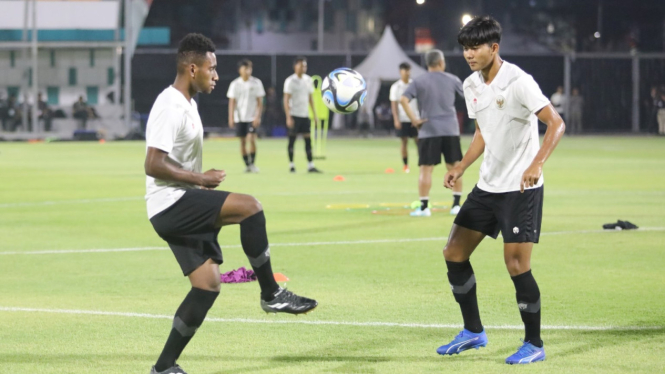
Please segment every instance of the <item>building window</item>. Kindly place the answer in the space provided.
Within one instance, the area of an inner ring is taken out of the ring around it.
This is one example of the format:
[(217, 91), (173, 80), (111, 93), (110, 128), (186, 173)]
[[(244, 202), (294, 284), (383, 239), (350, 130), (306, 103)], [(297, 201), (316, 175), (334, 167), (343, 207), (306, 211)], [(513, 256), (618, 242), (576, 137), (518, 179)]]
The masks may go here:
[(95, 51), (94, 49), (90, 49), (89, 54), (89, 65), (90, 67), (94, 67), (95, 65)]
[(115, 72), (113, 68), (111, 67), (110, 66), (107, 70), (107, 83), (109, 86), (114, 84), (115, 82)]
[(13, 51), (10, 51), (10, 65), (13, 69), (15, 67), (16, 61), (15, 51), (11, 50)]
[(56, 57), (55, 50), (51, 50), (50, 53), (50, 67), (55, 67), (56, 65)]
[(98, 103), (98, 87), (96, 86), (88, 86), (86, 89), (87, 103), (93, 105), (97, 105)]
[(50, 86), (48, 87), (47, 88), (47, 101), (49, 105), (59, 105), (59, 87), (54, 86)]
[(69, 86), (76, 86), (77, 84), (77, 69), (73, 67), (71, 68), (69, 68), (68, 78)]
[(9, 86), (8, 88), (7, 86), (7, 91), (8, 97), (13, 97), (17, 99), (18, 99), (20, 90), (20, 87), (16, 86)]
[(28, 85), (31, 86), (32, 86), (33, 78), (33, 70), (31, 66), (28, 70)]

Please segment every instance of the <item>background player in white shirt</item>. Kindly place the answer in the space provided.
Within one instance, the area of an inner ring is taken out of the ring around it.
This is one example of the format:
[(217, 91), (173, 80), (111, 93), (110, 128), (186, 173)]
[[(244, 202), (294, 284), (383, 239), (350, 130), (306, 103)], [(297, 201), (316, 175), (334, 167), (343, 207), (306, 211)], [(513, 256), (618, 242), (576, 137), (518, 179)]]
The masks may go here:
[(202, 174), (203, 128), (193, 96), (200, 92), (211, 93), (217, 82), (215, 47), (211, 40), (200, 34), (189, 34), (180, 43), (177, 58), (177, 75), (175, 81), (158, 96), (151, 110), (146, 130), (146, 153), (145, 164), (148, 216), (157, 234), (169, 244), (185, 276), (189, 278), (192, 288), (176, 312), (170, 334), (161, 354), (150, 374), (181, 374), (185, 373), (175, 362), (204, 320), (220, 292), (220, 279), (219, 266), (224, 260), (216, 237), (223, 226), (239, 224), (242, 247), (257, 276), (261, 290), (261, 308), (267, 312), (305, 313), (317, 306), (316, 301), (298, 296), (278, 286), (272, 272), (265, 216), (261, 205), (253, 196), (214, 190), (227, 176), (223, 170), (211, 169)]
[[(391, 85), (389, 99), (391, 102), (392, 113), (397, 136), (401, 138), (401, 154), (404, 166), (402, 170), (406, 173), (410, 172), (408, 164), (408, 138), (413, 138), (417, 146), (418, 130), (411, 123), (411, 121), (400, 104), (400, 99), (407, 87), (412, 81), (410, 77), (410, 73), (411, 67), (409, 63), (404, 62), (399, 65), (399, 70), (401, 78)], [(412, 99), (409, 104), (416, 117), (419, 118), (418, 113), (418, 108), (417, 99)]]
[(288, 140), (288, 152), (290, 164), (290, 172), (295, 174), (295, 165), (293, 161), (294, 153), (294, 146), (298, 134), (302, 134), (305, 142), (305, 149), (308, 162), (308, 173), (320, 173), (321, 171), (316, 168), (313, 161), (311, 140), (310, 133), (311, 124), (309, 118), (308, 107), (311, 107), (315, 123), (319, 123), (312, 97), (314, 90), (313, 82), (310, 76), (306, 74), (307, 70), (307, 61), (305, 57), (300, 56), (295, 58), (293, 65), (294, 73), (285, 80), (283, 94), (283, 102), (289, 134)]
[[(542, 217), (543, 191), (542, 168), (565, 132), (565, 124), (532, 77), (516, 66), (502, 60), (499, 55), (501, 28), (497, 21), (488, 16), (474, 18), (461, 29), (457, 39), (464, 49), (464, 56), (473, 73), (464, 83), (464, 94), (470, 118), (476, 118), (476, 130), (472, 141), (461, 162), (446, 174), (444, 183), (447, 188), (452, 188), (468, 167), (484, 153), (478, 184), (468, 196), (455, 220), (444, 250), (449, 280), (455, 299), (459, 303), (464, 321), (464, 330), (450, 343), (440, 347), (437, 352), (443, 355), (486, 346), (487, 338), (480, 319), (477, 302), (475, 276), (469, 260), (472, 253), (485, 236), (497, 237), (499, 232), (503, 235), (505, 264), (515, 286), (517, 303), (525, 329), (524, 343), (517, 352), (506, 359), (507, 364), (525, 364), (545, 360), (545, 353), (540, 335), (540, 291), (531, 271), (530, 262), (533, 244), (538, 242)], [(542, 147), (539, 147), (538, 119), (547, 125)]]
[[(238, 62), (238, 71), (240, 76), (231, 82), (228, 89), (227, 96), (229, 99), (229, 105), (228, 109), (229, 113), (229, 128), (236, 128), (236, 135), (240, 140), (240, 151), (246, 166), (246, 172), (259, 172), (255, 164), (256, 156), (256, 131), (261, 123), (262, 110), (265, 91), (262, 83), (259, 79), (252, 76), (252, 62), (246, 58)], [(247, 150), (247, 141), (249, 141), (249, 153)]]

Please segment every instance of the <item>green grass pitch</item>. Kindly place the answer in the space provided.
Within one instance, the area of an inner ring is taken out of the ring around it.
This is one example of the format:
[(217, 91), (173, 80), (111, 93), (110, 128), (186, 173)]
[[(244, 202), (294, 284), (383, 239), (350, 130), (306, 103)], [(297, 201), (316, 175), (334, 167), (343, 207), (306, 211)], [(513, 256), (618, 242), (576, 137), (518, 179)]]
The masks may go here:
[[(326, 160), (317, 163), (324, 175), (307, 175), (302, 139), (296, 143), (296, 175), (289, 174), (285, 139), (259, 141), (258, 174), (244, 174), (237, 141), (209, 140), (204, 145), (204, 168), (224, 168), (229, 176), (220, 188), (255, 195), (265, 207), (275, 270), (289, 276), (288, 288), (319, 300), (320, 306), (307, 316), (267, 315), (260, 310), (258, 284), (223, 285), (221, 295), (179, 362), (190, 374), (255, 373), (413, 373), (448, 372), (499, 373), (665, 373), (665, 139), (640, 137), (565, 137), (545, 167), (546, 189), (541, 243), (535, 247), (532, 266), (542, 294), (542, 314), (547, 361), (524, 367), (508, 367), (502, 361), (517, 348), (523, 335), (512, 284), (503, 264), (501, 240), (485, 239), (472, 258), (477, 277), (480, 310), (489, 338), (489, 347), (452, 357), (437, 356), (435, 349), (458, 333), (461, 317), (447, 282), (442, 250), (453, 219), (443, 207), (429, 218), (411, 218), (401, 206), (417, 199), (416, 149), (410, 148), (411, 175), (402, 173), (397, 139), (329, 139)], [(175, 310), (190, 287), (174, 259), (147, 220), (144, 200), (144, 142), (0, 144), (0, 371), (7, 373), (148, 373), (165, 342)], [(219, 234), (225, 257), (222, 272), (249, 264), (239, 246), (239, 227), (227, 227)], [(624, 218), (650, 230), (631, 232), (598, 232), (602, 224)], [(452, 195), (441, 186), (443, 167), (437, 167), (431, 200), (448, 206)], [(465, 194), (478, 179), (478, 163), (465, 174)], [(91, 249), (137, 250), (84, 252)], [(345, 182), (332, 181), (335, 175), (345, 176)]]

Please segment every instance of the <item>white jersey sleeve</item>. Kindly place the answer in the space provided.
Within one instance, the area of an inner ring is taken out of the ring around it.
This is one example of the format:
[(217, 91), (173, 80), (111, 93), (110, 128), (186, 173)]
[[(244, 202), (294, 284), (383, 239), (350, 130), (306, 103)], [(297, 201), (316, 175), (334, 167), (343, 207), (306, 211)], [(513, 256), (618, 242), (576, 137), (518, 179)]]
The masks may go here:
[(259, 97), (265, 97), (266, 95), (264, 87), (261, 80), (257, 78), (256, 80), (257, 82), (257, 91), (256, 96)]
[(398, 83), (397, 82), (393, 84), (392, 84), (390, 89), (389, 100), (392, 102), (399, 102), (401, 98), (400, 95), (398, 87)]
[(185, 117), (182, 111), (172, 107), (166, 107), (151, 116), (157, 116), (150, 123), (150, 127), (146, 132), (146, 146), (156, 148), (168, 153), (172, 151)]
[(476, 119), (476, 114), (475, 109), (477, 101), (477, 100), (471, 92), (471, 88), (470, 88), (465, 85), (464, 91), (468, 90), (470, 92), (464, 94), (468, 117), (471, 119)]
[(293, 86), (292, 88), (293, 81), (291, 77), (289, 77), (285, 80), (283, 92), (287, 94), (293, 94)]
[(549, 99), (545, 96), (543, 94), (540, 88), (531, 75), (524, 75), (517, 80), (514, 84), (515, 96), (521, 104), (525, 107), (532, 113), (534, 113), (541, 109), (550, 103)]
[(236, 98), (236, 80), (233, 80), (230, 84), (227, 93), (227, 98)]

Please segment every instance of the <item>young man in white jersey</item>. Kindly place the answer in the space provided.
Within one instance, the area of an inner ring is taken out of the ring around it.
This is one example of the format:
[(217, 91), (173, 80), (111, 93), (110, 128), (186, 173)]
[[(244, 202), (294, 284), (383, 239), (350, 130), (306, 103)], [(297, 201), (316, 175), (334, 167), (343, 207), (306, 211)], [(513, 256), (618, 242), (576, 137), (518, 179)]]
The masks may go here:
[(175, 81), (158, 96), (151, 110), (146, 130), (146, 155), (145, 164), (148, 216), (155, 230), (169, 245), (185, 276), (189, 278), (192, 288), (176, 312), (170, 334), (161, 354), (150, 374), (187, 374), (175, 362), (204, 320), (220, 291), (220, 277), (219, 266), (224, 260), (216, 237), (223, 226), (239, 224), (242, 247), (257, 276), (261, 290), (260, 305), (265, 312), (306, 313), (317, 306), (317, 301), (298, 296), (278, 286), (272, 272), (265, 217), (261, 205), (253, 196), (214, 190), (227, 176), (223, 170), (211, 169), (202, 174), (203, 128), (193, 96), (200, 92), (211, 93), (218, 80), (214, 43), (201, 34), (189, 34), (180, 43), (177, 58), (177, 75)]
[[(440, 347), (437, 352), (442, 355), (451, 355), (473, 348), (485, 347), (488, 341), (480, 319), (476, 294), (475, 274), (468, 259), (485, 236), (496, 238), (501, 231), (504, 243), (504, 262), (515, 286), (517, 305), (526, 330), (523, 345), (505, 361), (509, 364), (525, 364), (545, 360), (545, 353), (540, 334), (541, 312), (541, 300), (539, 288), (531, 272), (530, 260), (534, 242), (538, 244), (541, 226), (543, 199), (543, 167), (565, 132), (565, 124), (532, 77), (513, 64), (502, 60), (499, 55), (501, 28), (497, 21), (488, 16), (474, 18), (462, 28), (457, 38), (464, 49), (464, 57), (474, 73), (464, 81), (464, 93), (470, 119), (476, 119), (476, 130), (472, 141), (461, 162), (449, 171), (444, 178), (445, 187), (453, 188), (466, 169), (484, 153), (479, 182), (468, 196), (455, 220), (443, 252), (448, 270), (448, 278), (454, 297), (460, 306), (465, 328), (450, 343)], [(538, 119), (547, 125), (542, 147), (539, 146)]]
[[(400, 99), (411, 81), (410, 74), (411, 67), (409, 63), (404, 62), (399, 65), (400, 79), (391, 85), (389, 97), (391, 103), (392, 113), (397, 136), (401, 138), (401, 154), (403, 162), (403, 170), (406, 174), (410, 172), (408, 164), (408, 139), (413, 138), (417, 147), (418, 130), (412, 125), (411, 121), (400, 104)], [(419, 118), (418, 113), (418, 108), (417, 99), (412, 99), (409, 104), (416, 117)]]
[(290, 172), (295, 174), (294, 153), (294, 147), (297, 136), (301, 134), (305, 142), (305, 149), (308, 162), (308, 173), (322, 173), (315, 166), (313, 161), (310, 131), (311, 124), (309, 118), (308, 107), (311, 107), (315, 123), (319, 123), (312, 97), (314, 90), (313, 82), (310, 76), (306, 74), (307, 70), (307, 61), (305, 57), (300, 56), (295, 59), (293, 64), (294, 74), (290, 76), (285, 80), (283, 93), (283, 103), (289, 133), (288, 138), (288, 153), (290, 164)]
[[(252, 172), (256, 173), (260, 170), (255, 166), (256, 154), (256, 131), (261, 123), (263, 100), (265, 93), (264, 87), (259, 79), (252, 76), (252, 62), (246, 58), (238, 62), (239, 77), (232, 81), (227, 92), (227, 98), (229, 98), (229, 105), (228, 109), (229, 115), (229, 128), (236, 128), (236, 135), (240, 140), (240, 151), (246, 166), (246, 172)], [(247, 142), (249, 142), (249, 153), (247, 149)]]

